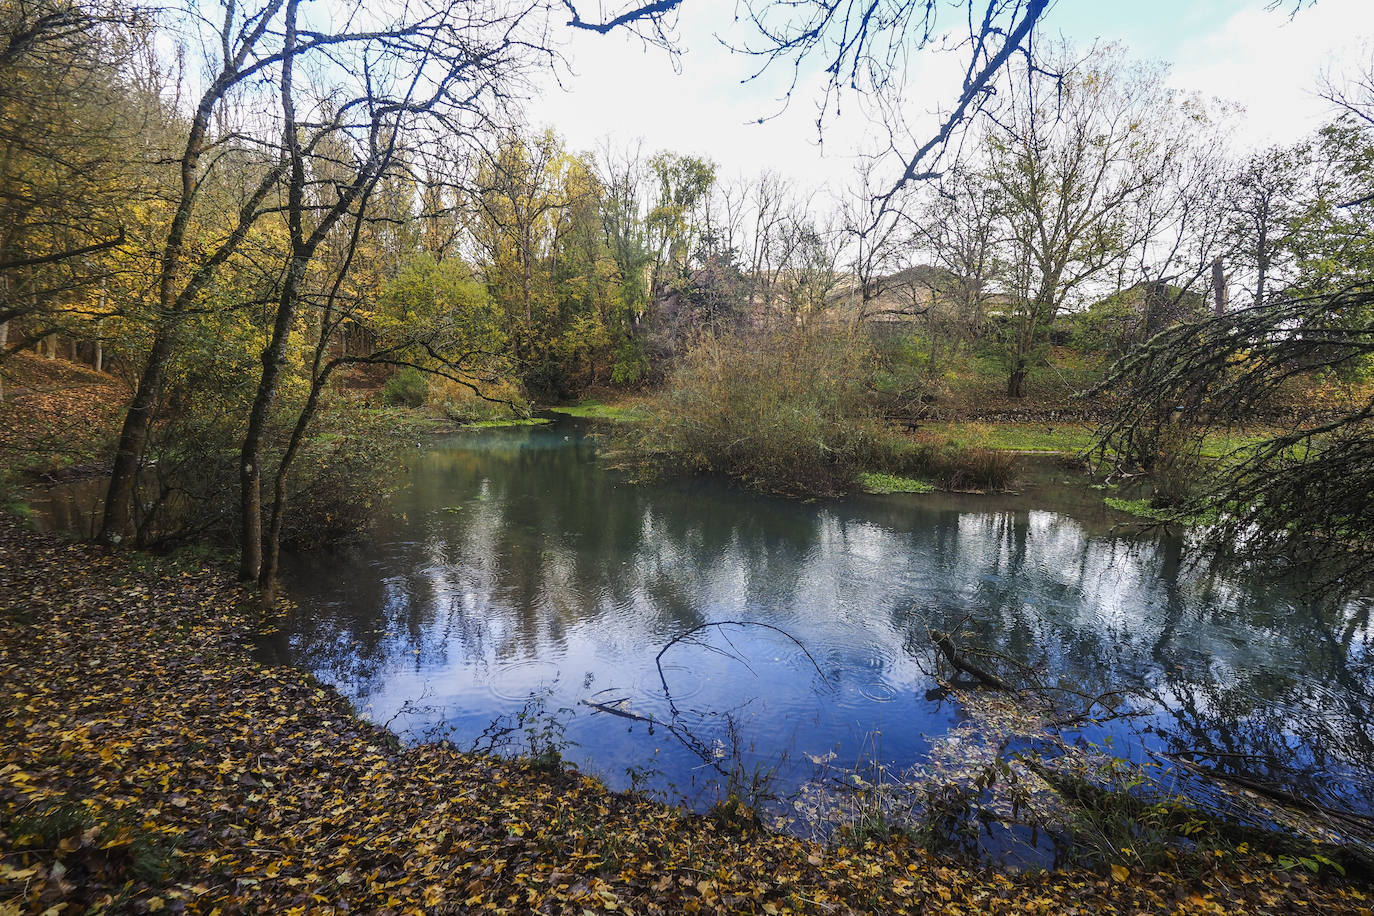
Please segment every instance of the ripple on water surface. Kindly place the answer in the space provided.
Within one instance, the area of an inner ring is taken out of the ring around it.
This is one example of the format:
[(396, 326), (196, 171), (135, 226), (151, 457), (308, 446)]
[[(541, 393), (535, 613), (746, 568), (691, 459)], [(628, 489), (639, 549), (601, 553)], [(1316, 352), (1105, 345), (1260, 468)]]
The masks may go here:
[(908, 687), (895, 683), (895, 674), (900, 665), (895, 646), (877, 641), (870, 641), (857, 645), (837, 641), (823, 643), (814, 654), (837, 694), (837, 704), (847, 708), (861, 707), (867, 702), (885, 703), (893, 701), (910, 692)]
[(705, 679), (699, 671), (688, 665), (664, 663), (663, 668), (663, 676), (661, 680), (657, 667), (652, 666), (638, 677), (634, 685), (636, 692), (643, 697), (663, 697), (663, 680), (667, 681), (673, 700), (678, 701), (694, 698), (703, 692), (705, 685)]
[(491, 669), (488, 678), (490, 691), (497, 697), (505, 700), (522, 701), (557, 683), (561, 674), (561, 668), (553, 662), (532, 659), (494, 665)]

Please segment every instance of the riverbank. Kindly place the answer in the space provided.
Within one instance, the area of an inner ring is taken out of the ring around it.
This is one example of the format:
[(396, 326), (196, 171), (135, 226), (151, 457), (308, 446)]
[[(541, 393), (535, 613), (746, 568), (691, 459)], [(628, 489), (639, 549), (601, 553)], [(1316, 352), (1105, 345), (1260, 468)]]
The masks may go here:
[(806, 912), (1141, 912), (1369, 912), (1370, 897), (1358, 890), (1238, 857), (1192, 875), (1061, 871), (1013, 876), (937, 860), (903, 841), (825, 848), (606, 790), (590, 777), (428, 745), (402, 749), (390, 734), (357, 718), (339, 696), (297, 670), (253, 662), (248, 645), (260, 624), (245, 595), (216, 570), (37, 536), (7, 518), (0, 523), (0, 681), (4, 684), (0, 760), (0, 912), (41, 912), (66, 903), (68, 912)]

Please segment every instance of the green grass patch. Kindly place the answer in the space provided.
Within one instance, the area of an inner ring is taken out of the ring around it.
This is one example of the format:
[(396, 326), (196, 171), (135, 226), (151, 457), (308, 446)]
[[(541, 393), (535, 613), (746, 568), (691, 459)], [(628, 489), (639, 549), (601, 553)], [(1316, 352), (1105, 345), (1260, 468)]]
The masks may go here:
[(1211, 513), (1190, 514), (1174, 509), (1153, 506), (1148, 498), (1128, 499), (1116, 497), (1105, 497), (1104, 503), (1114, 510), (1147, 520), (1190, 526), (1202, 525), (1215, 520)]
[(646, 419), (648, 413), (639, 406), (621, 406), (609, 405), (593, 400), (582, 400), (575, 404), (548, 408), (549, 411), (573, 417), (606, 420), (616, 422), (633, 422)]
[[(919, 433), (931, 435), (965, 448), (983, 448), (1013, 452), (1049, 452), (1075, 454), (1086, 451), (1095, 444), (1095, 427), (1081, 423), (959, 422), (922, 423)], [(1211, 432), (1204, 439), (1200, 455), (1204, 458), (1219, 458), (1240, 449), (1251, 448), (1273, 436), (1273, 430), (1252, 428)]]
[(1204, 458), (1220, 458), (1238, 452), (1237, 457), (1243, 457), (1245, 452), (1279, 434), (1280, 431), (1264, 428), (1253, 428), (1246, 430), (1210, 431), (1204, 438), (1200, 454)]
[(530, 418), (509, 418), (472, 421), (462, 424), (463, 428), (478, 429), (509, 427), (535, 426), (550, 423), (551, 419), (545, 418), (532, 417)]
[(859, 474), (857, 479), (860, 486), (866, 492), (881, 495), (899, 493), (930, 493), (937, 489), (933, 484), (917, 478), (885, 473), (864, 472)]
[(1169, 510), (1153, 507), (1148, 499), (1128, 499), (1117, 497), (1106, 497), (1103, 502), (1112, 509), (1137, 517), (1157, 521), (1173, 521), (1176, 514)]

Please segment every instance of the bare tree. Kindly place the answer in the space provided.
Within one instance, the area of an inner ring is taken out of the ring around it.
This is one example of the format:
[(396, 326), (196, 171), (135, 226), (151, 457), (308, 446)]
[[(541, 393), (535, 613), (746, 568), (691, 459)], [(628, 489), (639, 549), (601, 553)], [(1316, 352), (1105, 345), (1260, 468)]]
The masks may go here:
[(1224, 192), (1230, 231), (1232, 257), (1246, 287), (1245, 299), (1254, 304), (1262, 304), (1275, 288), (1280, 289), (1294, 278), (1293, 242), (1299, 229), (1298, 220), (1310, 191), (1312, 149), (1307, 143), (1289, 147), (1274, 147), (1252, 154), (1234, 173)]
[(1049, 326), (1076, 294), (1119, 263), (1134, 246), (1132, 234), (1140, 229), (1128, 219), (1135, 202), (1159, 181), (1167, 160), (1158, 111), (1170, 102), (1158, 70), (1124, 68), (1113, 60), (1114, 49), (1098, 49), (1076, 64), (1069, 61), (1067, 48), (1058, 53), (1060, 77), (1051, 78), (1034, 69), (1021, 68), (1010, 81), (1008, 97), (987, 142), (987, 177), (999, 197), (1001, 233), (1009, 252), (1011, 307), (1002, 327), (1009, 362), (1008, 397), (1023, 397), (1028, 370), (1041, 349)]
[(780, 297), (787, 308), (791, 322), (805, 324), (824, 314), (835, 298), (842, 282), (841, 265), (844, 238), (839, 230), (819, 222), (807, 213), (799, 212), (792, 215), (781, 227), (782, 246), (787, 255), (782, 265), (779, 279)]
[(1170, 324), (1196, 317), (1205, 306), (1207, 288), (1215, 286), (1214, 273), (1225, 268), (1234, 253), (1235, 239), (1229, 228), (1228, 204), (1232, 169), (1224, 140), (1226, 124), (1223, 113), (1215, 112), (1197, 98), (1182, 98), (1172, 111), (1160, 110), (1162, 141), (1154, 154), (1158, 161), (1157, 178), (1131, 203), (1129, 215), (1131, 248), (1119, 263), (1117, 285), (1134, 307), (1125, 320), (1120, 342), (1127, 346), (1137, 344)]
[(926, 205), (918, 210), (911, 224), (914, 246), (924, 256), (931, 268), (911, 280), (928, 292), (935, 312), (944, 314), (965, 340), (972, 340), (982, 332), (987, 322), (989, 306), (999, 294), (1005, 280), (1003, 254), (999, 248), (1001, 226), (998, 194), (986, 176), (972, 168), (956, 167), (948, 172), (930, 193)]
[(788, 181), (776, 173), (764, 171), (749, 183), (747, 206), (752, 217), (747, 235), (748, 253), (744, 266), (748, 287), (747, 308), (751, 318), (771, 311), (774, 287), (779, 266), (786, 258), (781, 233), (791, 202), (792, 189)]
[(889, 287), (888, 279), (895, 272), (900, 249), (910, 244), (903, 217), (906, 208), (901, 206), (882, 208), (873, 202), (878, 194), (875, 160), (864, 159), (856, 169), (854, 186), (842, 197), (839, 207), (839, 217), (848, 254), (848, 264), (853, 286), (852, 297), (855, 301), (852, 320), (858, 325), (870, 319), (874, 305)]

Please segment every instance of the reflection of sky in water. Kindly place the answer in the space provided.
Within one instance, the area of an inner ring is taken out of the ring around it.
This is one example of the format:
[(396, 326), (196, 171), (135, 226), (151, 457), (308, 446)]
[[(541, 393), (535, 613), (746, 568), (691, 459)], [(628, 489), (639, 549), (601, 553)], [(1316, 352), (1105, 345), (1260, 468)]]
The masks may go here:
[(899, 766), (915, 761), (960, 715), (953, 703), (935, 697), (927, 629), (963, 625), (969, 640), (1048, 670), (1051, 679), (1093, 693), (1122, 686), (1143, 689), (1151, 717), (1114, 727), (1118, 746), (1249, 754), (1251, 772), (1273, 775), (1295, 765), (1319, 788), (1365, 797), (1374, 750), (1374, 677), (1369, 666), (1371, 601), (1319, 608), (1185, 565), (1177, 542), (1116, 538), (1099, 493), (1053, 486), (1054, 471), (1022, 497), (865, 497), (811, 504), (758, 497), (707, 479), (635, 487), (593, 464), (594, 448), (575, 425), (456, 435), (413, 457), (409, 480), (370, 545), (349, 553), (298, 558), (288, 571), (289, 588), (302, 609), (284, 624), (276, 649), (340, 688), (375, 720), (417, 737), (441, 725), (466, 744), (497, 716), (516, 712), (532, 692), (546, 693), (550, 711), (567, 706), (569, 757), (614, 785), (626, 785), (626, 767), (657, 769), (656, 785), (694, 794), (711, 771), (669, 735), (579, 706), (580, 700), (620, 701), (641, 715), (668, 716), (654, 655), (674, 636), (705, 621), (756, 620), (781, 627), (804, 644), (822, 673), (790, 639), (762, 628), (708, 631), (700, 644), (678, 643), (663, 659), (681, 717), (705, 740), (726, 739), (725, 713), (739, 721), (745, 761), (775, 762), (785, 751), (789, 778), (805, 776), (805, 753), (855, 763), (867, 746)]

